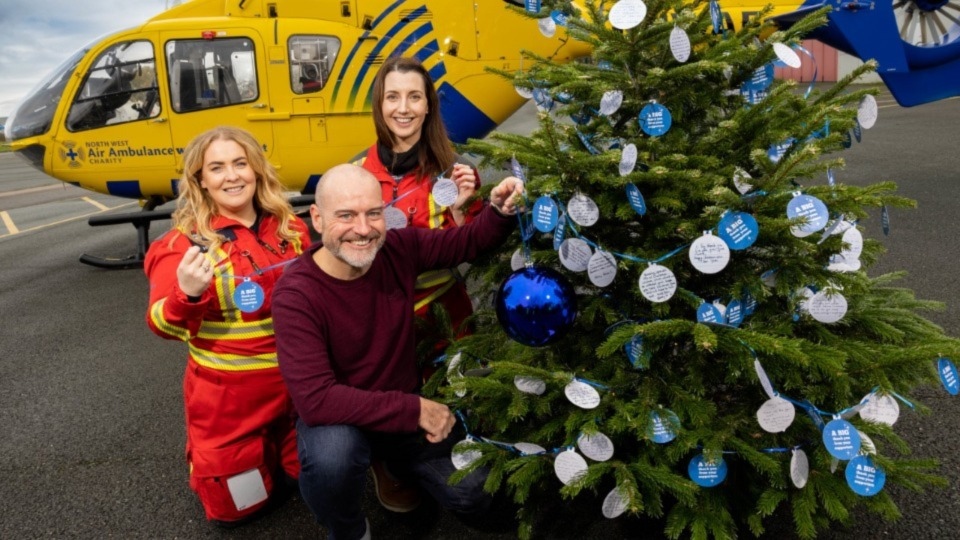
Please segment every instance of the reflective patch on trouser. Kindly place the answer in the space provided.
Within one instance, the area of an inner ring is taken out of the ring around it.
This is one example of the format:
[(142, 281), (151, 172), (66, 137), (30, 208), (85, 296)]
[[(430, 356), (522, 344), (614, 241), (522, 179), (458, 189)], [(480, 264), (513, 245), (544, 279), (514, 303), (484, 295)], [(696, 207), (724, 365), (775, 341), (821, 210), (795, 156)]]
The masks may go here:
[(235, 521), (255, 512), (263, 507), (273, 489), (273, 479), (264, 462), (264, 442), (262, 438), (256, 437), (228, 447), (213, 449), (192, 448), (188, 457), (191, 467), (190, 486), (196, 492), (204, 507), (207, 519), (222, 521)]

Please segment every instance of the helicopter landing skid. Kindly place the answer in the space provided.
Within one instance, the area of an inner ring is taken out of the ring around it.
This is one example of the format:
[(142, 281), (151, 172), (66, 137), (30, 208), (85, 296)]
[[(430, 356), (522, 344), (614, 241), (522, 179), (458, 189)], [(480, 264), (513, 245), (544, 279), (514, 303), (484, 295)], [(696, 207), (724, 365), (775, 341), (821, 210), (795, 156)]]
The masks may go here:
[(84, 254), (80, 256), (79, 262), (97, 267), (112, 269), (123, 269), (142, 268), (147, 250), (150, 244), (149, 233), (151, 221), (170, 219), (172, 211), (160, 211), (144, 210), (139, 212), (110, 215), (92, 216), (87, 222), (92, 226), (100, 226), (127, 223), (131, 223), (137, 230), (138, 249), (136, 254), (122, 258), (110, 258)]

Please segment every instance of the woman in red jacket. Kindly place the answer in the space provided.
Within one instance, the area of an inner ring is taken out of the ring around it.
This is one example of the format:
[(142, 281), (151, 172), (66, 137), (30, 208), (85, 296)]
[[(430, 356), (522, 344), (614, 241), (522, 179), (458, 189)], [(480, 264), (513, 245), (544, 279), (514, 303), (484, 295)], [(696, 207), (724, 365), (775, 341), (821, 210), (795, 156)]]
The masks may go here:
[(264, 508), (271, 495), (299, 476), (293, 408), (278, 368), (271, 312), (271, 292), (285, 264), (291, 261), (309, 245), (308, 228), (292, 211), (273, 167), (266, 159), (258, 142), (247, 131), (221, 126), (199, 135), (186, 146), (172, 231), (152, 243), (143, 266), (150, 282), (150, 298), (146, 321), (151, 330), (163, 338), (188, 342), (188, 354), (184, 384), (187, 459), (190, 471), (190, 485), (203, 504), (207, 519), (226, 527), (242, 523)]
[[(373, 114), (378, 141), (354, 162), (373, 173), (380, 182), (384, 202), (397, 218), (396, 222), (388, 219), (388, 226), (408, 226), (428, 228), (444, 228), (460, 226), (472, 220), (482, 208), (482, 203), (475, 195), (479, 182), (476, 169), (463, 161), (453, 150), (440, 114), (438, 96), (428, 72), (416, 58), (392, 57), (384, 62), (373, 83)], [(448, 344), (430, 313), (430, 305), (437, 301), (446, 311), (456, 335), (467, 333), (463, 322), (473, 312), (472, 303), (456, 268), (424, 273), (418, 278), (415, 311), (420, 318), (418, 339), (418, 351), (436, 355)], [(456, 199), (436, 198), (432, 191), (439, 177), (451, 179), (456, 186)]]

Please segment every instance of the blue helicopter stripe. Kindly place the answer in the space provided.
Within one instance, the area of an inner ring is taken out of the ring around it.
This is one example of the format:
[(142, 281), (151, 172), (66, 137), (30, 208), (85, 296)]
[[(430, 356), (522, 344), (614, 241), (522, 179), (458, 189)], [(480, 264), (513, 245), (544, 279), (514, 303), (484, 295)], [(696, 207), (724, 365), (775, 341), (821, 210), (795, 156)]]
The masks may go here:
[(437, 65), (430, 69), (428, 73), (433, 81), (436, 82), (441, 78), (447, 74), (444, 63), (440, 61)]
[(179, 179), (172, 179), (171, 182), (171, 188), (173, 193), (175, 197), (180, 195), (179, 194)]
[(138, 199), (143, 197), (139, 180), (124, 180), (122, 181), (107, 181), (106, 184), (107, 189), (110, 194), (115, 196)]
[(459, 91), (447, 82), (443, 82), (437, 87), (441, 105), (440, 110), (448, 131), (449, 138), (456, 143), (464, 143), (470, 138), (483, 138), (496, 127), (496, 123)]
[(439, 43), (434, 39), (414, 54), (414, 57), (422, 63), (425, 63), (428, 58), (439, 52)]
[[(421, 6), (409, 14), (406, 20), (402, 20), (387, 31), (370, 53), (369, 57), (376, 57), (390, 42), (390, 41), (415, 19), (426, 13), (426, 6)], [(361, 85), (363, 85), (365, 76), (371, 65), (370, 63), (364, 63), (355, 80), (346, 109), (352, 109)], [(366, 86), (369, 88), (369, 82)]]
[[(341, 84), (344, 79), (346, 70), (352, 63), (354, 57), (365, 40), (363, 39), (370, 35), (370, 31), (365, 31), (358, 40), (349, 53), (341, 67), (340, 73), (338, 74), (335, 86), (333, 92), (332, 100), (335, 102)], [(397, 0), (380, 14), (371, 25), (371, 29), (376, 29), (377, 25), (388, 15), (407, 0)]]

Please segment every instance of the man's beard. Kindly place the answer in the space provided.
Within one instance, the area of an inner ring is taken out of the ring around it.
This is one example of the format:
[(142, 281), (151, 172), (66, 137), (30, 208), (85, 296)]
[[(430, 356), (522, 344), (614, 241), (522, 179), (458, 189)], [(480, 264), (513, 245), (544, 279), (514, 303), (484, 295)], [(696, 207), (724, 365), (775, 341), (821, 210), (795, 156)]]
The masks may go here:
[(375, 237), (372, 235), (361, 238), (353, 239), (367, 239), (376, 244), (376, 249), (362, 253), (357, 253), (350, 250), (344, 250), (343, 245), (350, 242), (342, 241), (337, 241), (329, 248), (332, 254), (337, 258), (352, 267), (360, 270), (369, 268), (372, 264), (379, 250), (383, 245), (385, 241), (385, 235), (378, 235)]

